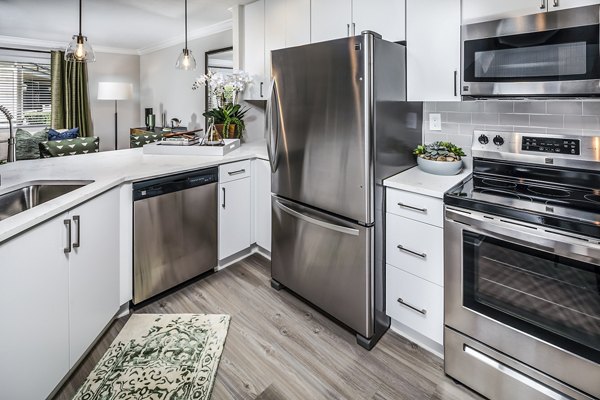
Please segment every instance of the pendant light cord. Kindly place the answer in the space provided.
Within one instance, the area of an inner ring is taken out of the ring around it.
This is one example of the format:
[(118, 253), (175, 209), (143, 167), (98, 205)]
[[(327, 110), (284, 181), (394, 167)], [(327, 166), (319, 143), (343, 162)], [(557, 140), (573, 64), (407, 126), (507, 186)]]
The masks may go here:
[(79, 36), (82, 36), (82, 0), (79, 0)]
[(185, 48), (187, 52), (188, 44), (187, 39), (188, 37), (187, 32), (188, 28), (188, 24), (187, 5), (187, 0), (185, 0)]

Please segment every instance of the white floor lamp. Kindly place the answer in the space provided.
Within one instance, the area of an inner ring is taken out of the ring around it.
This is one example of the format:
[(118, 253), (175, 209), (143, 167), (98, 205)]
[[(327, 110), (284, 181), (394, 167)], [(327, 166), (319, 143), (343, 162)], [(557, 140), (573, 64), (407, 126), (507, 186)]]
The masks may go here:
[(115, 103), (115, 150), (119, 149), (118, 148), (118, 126), (117, 119), (118, 121), (117, 104), (117, 100), (129, 100), (132, 96), (133, 89), (131, 83), (117, 82), (99, 82), (98, 87), (98, 100), (113, 100)]

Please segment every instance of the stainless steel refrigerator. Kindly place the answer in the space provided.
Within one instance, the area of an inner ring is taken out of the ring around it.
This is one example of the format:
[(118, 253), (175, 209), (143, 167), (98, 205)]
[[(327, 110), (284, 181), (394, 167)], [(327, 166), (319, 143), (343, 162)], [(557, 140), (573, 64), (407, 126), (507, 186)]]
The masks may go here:
[(285, 287), (314, 305), (355, 332), (359, 344), (368, 349), (372, 348), (389, 327), (390, 321), (385, 312), (385, 273), (384, 234), (385, 192), (382, 185), (384, 179), (415, 165), (412, 149), (421, 142), (422, 103), (406, 102), (405, 46), (385, 41), (376, 33), (364, 32), (359, 36), (273, 51), (271, 96), (267, 106), (267, 139), (272, 173), (272, 286), (277, 289)]

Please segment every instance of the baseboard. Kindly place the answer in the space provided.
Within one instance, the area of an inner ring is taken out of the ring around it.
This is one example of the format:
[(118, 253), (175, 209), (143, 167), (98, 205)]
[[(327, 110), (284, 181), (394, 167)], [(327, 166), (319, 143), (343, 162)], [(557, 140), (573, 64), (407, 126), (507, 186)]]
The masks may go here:
[(219, 260), (215, 271), (219, 271), (246, 258), (251, 255), (254, 251), (252, 246), (222, 260)]
[(402, 336), (418, 345), (418, 346), (443, 359), (444, 350), (442, 345), (432, 340), (409, 327), (393, 319), (392, 318), (390, 329), (394, 332)]

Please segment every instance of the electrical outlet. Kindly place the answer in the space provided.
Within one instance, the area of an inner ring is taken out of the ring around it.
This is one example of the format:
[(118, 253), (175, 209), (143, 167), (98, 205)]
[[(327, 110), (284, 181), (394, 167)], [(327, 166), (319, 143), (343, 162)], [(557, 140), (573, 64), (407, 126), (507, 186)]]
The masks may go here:
[(441, 131), (441, 114), (437, 113), (430, 113), (429, 116), (429, 129), (432, 131)]

